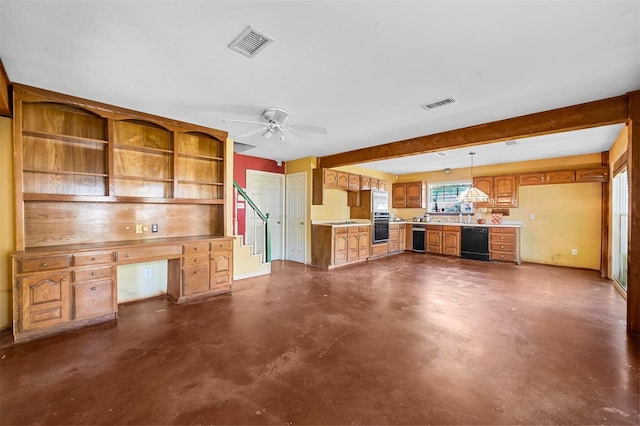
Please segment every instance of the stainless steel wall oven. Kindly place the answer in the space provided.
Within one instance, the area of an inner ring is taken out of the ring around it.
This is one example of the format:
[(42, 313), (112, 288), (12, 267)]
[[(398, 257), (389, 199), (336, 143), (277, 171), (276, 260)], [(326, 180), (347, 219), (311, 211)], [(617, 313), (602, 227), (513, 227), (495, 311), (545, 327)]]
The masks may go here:
[(372, 241), (374, 244), (377, 243), (387, 242), (389, 239), (389, 229), (390, 215), (388, 211), (386, 212), (373, 212), (373, 237)]

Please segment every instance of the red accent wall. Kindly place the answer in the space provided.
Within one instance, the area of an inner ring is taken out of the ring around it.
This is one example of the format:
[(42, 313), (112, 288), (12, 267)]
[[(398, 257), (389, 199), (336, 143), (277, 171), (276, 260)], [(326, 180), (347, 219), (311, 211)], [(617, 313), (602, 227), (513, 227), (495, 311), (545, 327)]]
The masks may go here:
[[(285, 164), (283, 161), (279, 167), (276, 161), (262, 158), (255, 157), (234, 153), (234, 162), (233, 179), (239, 184), (242, 189), (246, 188), (246, 171), (249, 170), (269, 172), (283, 174), (285, 173)], [(245, 212), (247, 206), (242, 197), (238, 197), (234, 190), (234, 221), (237, 221), (237, 235), (241, 235), (245, 236)], [(237, 208), (238, 204), (244, 205), (245, 209)]]

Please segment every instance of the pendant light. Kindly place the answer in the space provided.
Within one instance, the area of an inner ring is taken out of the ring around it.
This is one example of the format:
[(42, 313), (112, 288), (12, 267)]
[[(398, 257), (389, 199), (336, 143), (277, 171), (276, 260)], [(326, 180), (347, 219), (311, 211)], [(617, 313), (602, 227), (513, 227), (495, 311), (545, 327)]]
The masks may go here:
[(458, 197), (456, 201), (459, 202), (467, 203), (484, 202), (488, 201), (489, 197), (486, 193), (476, 188), (473, 183), (473, 156), (476, 154), (473, 152), (468, 153), (471, 157), (471, 173), (472, 183), (470, 187), (461, 193)]

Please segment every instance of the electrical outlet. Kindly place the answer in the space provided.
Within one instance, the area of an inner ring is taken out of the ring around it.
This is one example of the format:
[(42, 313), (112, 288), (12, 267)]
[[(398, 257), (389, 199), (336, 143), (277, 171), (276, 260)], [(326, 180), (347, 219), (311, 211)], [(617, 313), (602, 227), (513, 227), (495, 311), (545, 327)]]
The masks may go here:
[(529, 218), (531, 220), (535, 220), (535, 213), (530, 213)]
[(578, 255), (578, 249), (574, 248), (571, 250), (571, 254), (574, 256)]
[(158, 232), (158, 224), (152, 224), (151, 227), (151, 232)]
[(136, 225), (136, 233), (138, 234), (143, 233), (143, 225), (137, 224)]
[(150, 268), (145, 268), (144, 271), (144, 278), (151, 278), (152, 276), (152, 269)]

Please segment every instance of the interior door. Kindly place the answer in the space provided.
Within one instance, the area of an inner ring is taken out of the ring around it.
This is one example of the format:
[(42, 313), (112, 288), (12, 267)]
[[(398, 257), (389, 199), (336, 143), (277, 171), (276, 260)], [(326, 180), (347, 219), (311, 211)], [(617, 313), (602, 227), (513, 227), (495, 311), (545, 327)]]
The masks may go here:
[[(284, 198), (284, 175), (275, 173), (246, 170), (247, 184), (247, 193), (260, 209), (264, 213), (269, 213), (269, 226), (271, 241), (271, 259), (276, 260), (283, 259), (283, 246), (284, 228), (283, 224)], [(248, 244), (253, 244), (257, 252), (264, 252), (265, 245), (264, 238), (264, 228), (262, 227), (260, 219), (251, 213), (251, 208), (246, 211), (246, 237)]]
[(291, 174), (286, 176), (286, 210), (285, 214), (286, 228), (286, 242), (285, 247), (287, 260), (305, 263), (306, 247), (306, 234), (307, 228), (306, 224), (307, 220), (306, 215), (307, 196), (306, 185), (307, 185), (306, 172)]

